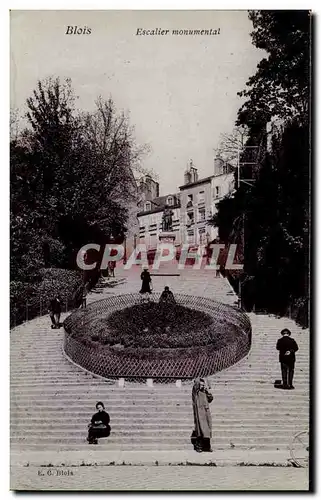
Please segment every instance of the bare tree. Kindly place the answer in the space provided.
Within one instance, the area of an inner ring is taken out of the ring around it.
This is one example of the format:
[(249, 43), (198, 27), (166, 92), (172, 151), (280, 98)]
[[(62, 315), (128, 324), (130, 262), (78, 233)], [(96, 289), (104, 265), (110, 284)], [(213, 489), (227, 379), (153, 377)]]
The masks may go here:
[(238, 155), (243, 151), (248, 137), (248, 133), (246, 128), (240, 126), (235, 128), (234, 128), (231, 134), (221, 134), (218, 147), (216, 150), (216, 154), (221, 158), (235, 167), (237, 165)]
[[(141, 163), (142, 158), (149, 150), (146, 145), (141, 146), (137, 144), (134, 134), (134, 128), (130, 125), (128, 115), (123, 112), (118, 112), (112, 99), (104, 100), (100, 96), (96, 102), (96, 111), (92, 113), (86, 113), (81, 116), (81, 141), (86, 152), (87, 160), (91, 163), (84, 165), (83, 175), (85, 175), (84, 183), (91, 185), (91, 198), (94, 197), (97, 202), (97, 218), (92, 223), (96, 223), (98, 217), (101, 222), (110, 218), (110, 208), (106, 200), (111, 200), (125, 208), (127, 208), (137, 200), (137, 186), (134, 175), (134, 171), (143, 173), (144, 169)], [(86, 201), (82, 199), (77, 201), (82, 204)]]

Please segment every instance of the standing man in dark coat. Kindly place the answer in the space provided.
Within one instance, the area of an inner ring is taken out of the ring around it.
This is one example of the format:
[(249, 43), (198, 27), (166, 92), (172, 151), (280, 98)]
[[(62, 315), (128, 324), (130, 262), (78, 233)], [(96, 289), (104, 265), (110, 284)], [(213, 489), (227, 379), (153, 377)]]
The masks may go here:
[(150, 293), (151, 293), (151, 287), (150, 285), (152, 280), (149, 272), (147, 269), (144, 269), (141, 275), (142, 284), (140, 292), (141, 294)]
[(283, 389), (294, 389), (293, 382), (294, 371), (295, 361), (295, 354), (298, 350), (298, 346), (296, 342), (291, 336), (291, 331), (287, 329), (283, 329), (281, 332), (282, 337), (277, 341), (276, 349), (279, 351), (279, 359), (281, 366), (282, 377), (283, 385)]

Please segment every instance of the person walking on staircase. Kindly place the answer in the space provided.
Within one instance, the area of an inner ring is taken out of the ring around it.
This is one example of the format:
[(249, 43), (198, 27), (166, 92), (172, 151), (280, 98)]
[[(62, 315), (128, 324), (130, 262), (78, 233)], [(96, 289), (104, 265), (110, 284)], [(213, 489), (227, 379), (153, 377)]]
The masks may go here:
[(51, 319), (52, 325), (51, 323), (51, 328), (60, 328), (61, 305), (61, 301), (59, 297), (59, 296), (56, 295), (50, 302), (49, 309), (48, 311)]
[(276, 349), (279, 351), (279, 361), (281, 365), (282, 380), (283, 384), (283, 389), (294, 389), (293, 382), (294, 371), (295, 361), (295, 354), (298, 350), (298, 346), (295, 340), (291, 336), (291, 331), (288, 329), (283, 329), (281, 332), (282, 337), (277, 341)]
[(109, 437), (111, 429), (109, 424), (110, 420), (109, 414), (105, 410), (104, 404), (100, 401), (96, 403), (97, 414), (96, 412), (91, 419), (91, 423), (87, 426), (89, 427), (87, 440), (89, 444), (98, 444), (98, 438), (105, 437)]
[(192, 441), (195, 451), (200, 452), (212, 452), (210, 440), (212, 436), (212, 423), (209, 405), (213, 400), (213, 396), (207, 387), (203, 378), (195, 378), (192, 393), (192, 398), (194, 421), (194, 430), (192, 434)]
[(114, 277), (115, 279), (115, 272), (116, 262), (114, 261), (109, 261), (108, 263), (108, 267), (109, 275), (110, 277)]

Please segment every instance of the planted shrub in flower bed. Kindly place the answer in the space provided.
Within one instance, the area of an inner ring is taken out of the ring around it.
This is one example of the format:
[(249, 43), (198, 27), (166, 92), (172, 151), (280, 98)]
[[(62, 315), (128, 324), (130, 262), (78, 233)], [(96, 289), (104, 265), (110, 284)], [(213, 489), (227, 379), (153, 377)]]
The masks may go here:
[(111, 348), (117, 352), (131, 354), (136, 357), (147, 356), (152, 352), (158, 356), (164, 352), (168, 356), (171, 350), (186, 354), (189, 350), (194, 354), (202, 351), (202, 346), (216, 350), (229, 343), (234, 339), (237, 332), (235, 327), (228, 319), (213, 315), (178, 304), (171, 304), (165, 305), (153, 301), (135, 305), (109, 313), (108, 310), (98, 315), (96, 310), (89, 310), (77, 313), (79, 320), (74, 320), (71, 336), (87, 346), (99, 350)]

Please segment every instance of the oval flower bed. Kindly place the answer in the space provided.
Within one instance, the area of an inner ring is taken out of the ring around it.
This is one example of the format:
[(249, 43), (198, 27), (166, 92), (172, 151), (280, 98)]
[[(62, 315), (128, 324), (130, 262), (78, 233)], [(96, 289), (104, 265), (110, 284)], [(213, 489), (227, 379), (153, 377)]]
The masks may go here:
[(152, 301), (142, 302), (140, 295), (129, 295), (109, 298), (92, 304), (86, 309), (78, 311), (67, 318), (64, 325), (66, 333), (64, 347), (66, 353), (71, 360), (90, 371), (106, 377), (169, 377), (186, 378), (213, 373), (229, 366), (246, 354), (250, 347), (250, 323), (245, 315), (231, 307), (206, 299), (189, 296), (176, 296), (176, 305), (164, 305), (157, 302), (158, 297), (154, 295)]

